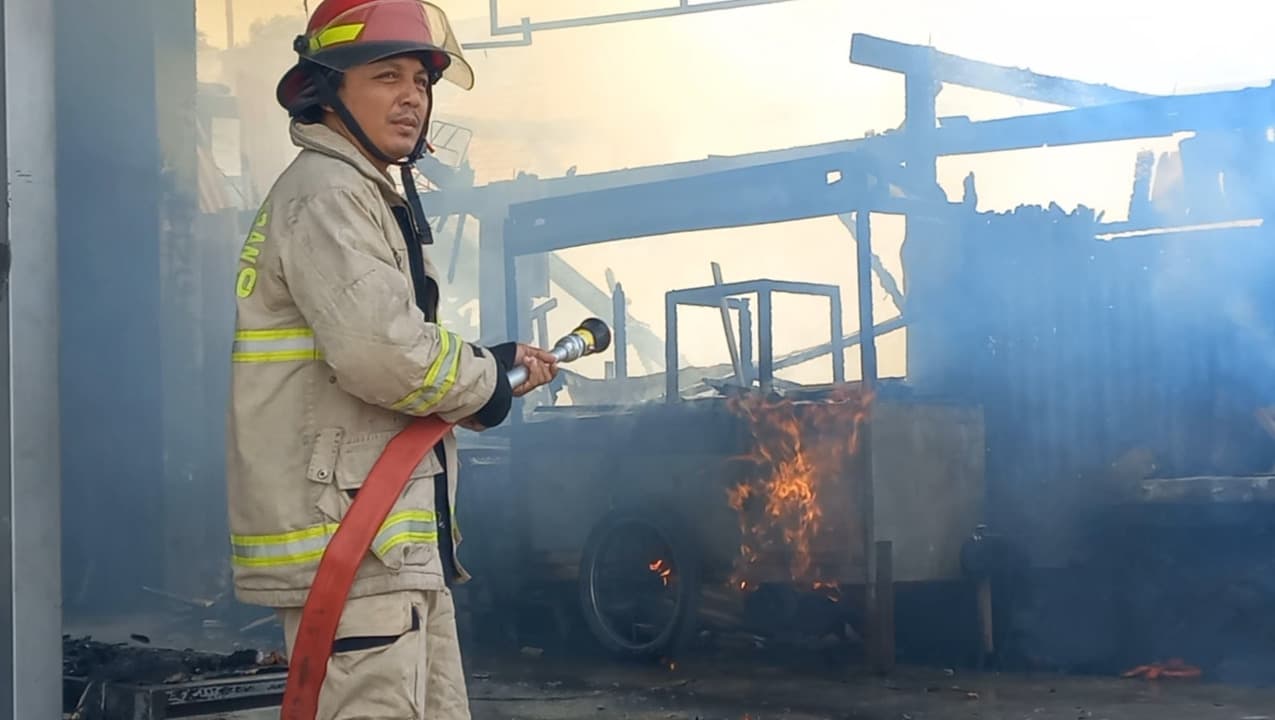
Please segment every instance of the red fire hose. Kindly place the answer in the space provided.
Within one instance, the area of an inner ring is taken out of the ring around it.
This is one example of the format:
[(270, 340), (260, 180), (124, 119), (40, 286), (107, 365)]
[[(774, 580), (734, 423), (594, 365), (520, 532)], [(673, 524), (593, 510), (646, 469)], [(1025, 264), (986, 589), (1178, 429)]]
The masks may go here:
[[(414, 469), (453, 426), (436, 416), (415, 419), (390, 441), (372, 468), (325, 550), (306, 600), (290, 660), (280, 720), (316, 720), (320, 693), (339, 622), (359, 564), (371, 547), (375, 535), (404, 489)], [(606, 350), (610, 343), (610, 330), (602, 320), (589, 319), (559, 341), (551, 351), (561, 363)], [(509, 372), (510, 384), (517, 388), (526, 378), (526, 368), (519, 366)]]
[(374, 465), (323, 554), (311, 589), (305, 603), (291, 658), (282, 707), (281, 720), (315, 720), (317, 713), (319, 693), (322, 686), (340, 618), (357, 569), (385, 518), (401, 493), (414, 469), (451, 428), (450, 424), (435, 416), (416, 419), (390, 441)]

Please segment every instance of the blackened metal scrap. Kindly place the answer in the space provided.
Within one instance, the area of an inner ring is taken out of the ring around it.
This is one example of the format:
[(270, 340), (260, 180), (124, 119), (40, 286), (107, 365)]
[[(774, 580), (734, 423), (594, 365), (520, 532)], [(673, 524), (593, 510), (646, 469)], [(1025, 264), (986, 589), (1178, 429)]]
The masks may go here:
[(218, 703), (282, 696), (286, 682), (286, 675), (280, 671), (271, 674), (249, 680), (242, 678), (227, 678), (180, 684), (165, 688), (163, 692), (167, 706), (172, 707)]
[(133, 720), (161, 720), (174, 717), (213, 717), (208, 713), (276, 707), (281, 700), (286, 682), (286, 674), (279, 672), (264, 672), (259, 675), (244, 675), (214, 679), (204, 679), (172, 684), (138, 684), (127, 682), (65, 680), (64, 685), (70, 693), (79, 693), (79, 700), (74, 709), (64, 715), (64, 720), (113, 720), (117, 718), (129, 718)]

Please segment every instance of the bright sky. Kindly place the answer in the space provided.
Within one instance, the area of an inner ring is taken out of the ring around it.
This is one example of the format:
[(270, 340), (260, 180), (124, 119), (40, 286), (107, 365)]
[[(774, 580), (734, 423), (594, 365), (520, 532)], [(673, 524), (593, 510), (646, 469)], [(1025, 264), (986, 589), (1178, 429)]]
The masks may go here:
[[(911, 43), (930, 43), (949, 53), (1153, 94), (1267, 84), (1275, 75), (1275, 48), (1263, 23), (1251, 21), (1251, 1), (1218, 0), (1185, 14), (1151, 0), (1073, 0), (1068, 4), (993, 0), (908, 0), (871, 4), (837, 0), (792, 0), (773, 5), (536, 34), (530, 47), (471, 52), (478, 84), (470, 94), (450, 88), (438, 93), (436, 117), (471, 127), (476, 135), (470, 151), (480, 182), (510, 178), (519, 170), (557, 177), (574, 165), (582, 173), (827, 142), (896, 127), (904, 116), (901, 77), (848, 63), (850, 36), (857, 31)], [(852, 242), (835, 218), (800, 223), (647, 239), (574, 250), (562, 255), (601, 286), (609, 266), (629, 292), (632, 313), (662, 332), (664, 291), (711, 283), (710, 260), (720, 261), (727, 282), (764, 277), (840, 284), (847, 332), (857, 328)], [(1057, 202), (1068, 209), (1082, 202), (1119, 220), (1127, 203), (1134, 154), (1146, 144), (1135, 144), (948, 159), (940, 166), (941, 182), (955, 200), (966, 171), (976, 170), (982, 209), (1008, 209), (1020, 204)], [(273, 108), (273, 84), (291, 58), (285, 45), (253, 62), (251, 77), (225, 78), (215, 58), (201, 61), (201, 79), (232, 83), (272, 141), (258, 143), (254, 166), (276, 173), (294, 152), (285, 139), (283, 113)], [(674, 6), (678, 0), (500, 0), (501, 23)], [(826, 319), (816, 304), (793, 302), (776, 307), (776, 353), (782, 353), (826, 340)], [(949, 88), (939, 96), (939, 114), (987, 118), (1042, 111), (1039, 105)], [(688, 317), (681, 343), (690, 362), (704, 364), (728, 361), (717, 314), (708, 310)], [(295, 15), (301, 31), (302, 0), (237, 0), (234, 7), (236, 45), (248, 43), (253, 22), (281, 15)], [(487, 0), (443, 1), (463, 42), (488, 40)], [(226, 0), (198, 0), (198, 27), (213, 47), (226, 46)], [(884, 217), (874, 222), (876, 248), (898, 278), (902, 222)], [(893, 336), (879, 342), (882, 374), (904, 372), (902, 338)], [(551, 334), (566, 332), (585, 312), (564, 299), (552, 317)], [(875, 292), (878, 321), (896, 314), (879, 285)], [(792, 379), (825, 380), (827, 362)], [(857, 374), (857, 352), (848, 354), (847, 372)]]

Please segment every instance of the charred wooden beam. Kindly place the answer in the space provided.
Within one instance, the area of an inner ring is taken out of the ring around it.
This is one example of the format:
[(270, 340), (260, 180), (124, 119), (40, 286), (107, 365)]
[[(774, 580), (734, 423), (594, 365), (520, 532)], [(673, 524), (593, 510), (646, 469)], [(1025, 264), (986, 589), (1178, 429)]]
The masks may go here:
[(909, 44), (864, 34), (856, 34), (852, 36), (851, 63), (907, 75), (931, 72), (935, 81), (1068, 107), (1080, 107), (1144, 99), (1154, 96), (1103, 85), (1037, 73), (1026, 69), (992, 64), (941, 52), (930, 46)]
[(701, 175), (553, 197), (509, 206), (509, 241), (506, 252), (516, 255), (549, 252), (610, 241), (682, 232), (773, 223), (836, 215), (855, 205), (877, 212), (903, 214), (912, 206), (907, 193), (894, 182), (900, 171), (877, 159), (876, 153), (834, 153), (822, 156), (756, 166), (724, 170)]
[[(940, 156), (974, 154), (1054, 146), (1088, 144), (1171, 136), (1180, 132), (1246, 130), (1256, 133), (1263, 132), (1275, 122), (1275, 85), (1239, 90), (1159, 97), (1115, 104), (977, 122), (945, 121), (935, 133), (934, 152)], [(899, 151), (907, 142), (906, 132), (881, 137), (882, 143), (871, 150), (874, 154), (883, 151), (888, 154)]]
[[(833, 347), (831, 343), (825, 343), (796, 351), (776, 359), (774, 366), (775, 371), (786, 369), (816, 359), (833, 352)], [(906, 327), (907, 322), (902, 315), (876, 324), (872, 328), (871, 333), (875, 338)], [(860, 331), (856, 331), (843, 336), (839, 350), (844, 350), (858, 345), (862, 338)]]

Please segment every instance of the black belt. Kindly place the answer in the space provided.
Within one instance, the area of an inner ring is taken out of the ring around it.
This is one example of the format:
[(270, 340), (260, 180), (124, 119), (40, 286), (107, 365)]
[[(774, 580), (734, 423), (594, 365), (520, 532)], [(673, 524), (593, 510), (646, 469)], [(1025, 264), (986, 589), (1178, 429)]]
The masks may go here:
[[(334, 641), (332, 648), (332, 654), (353, 652), (378, 648), (391, 645), (403, 636), (397, 636), (360, 636), (341, 638)], [(418, 631), (420, 627), (420, 619), (416, 607), (412, 606), (411, 611), (412, 624), (408, 632)]]

